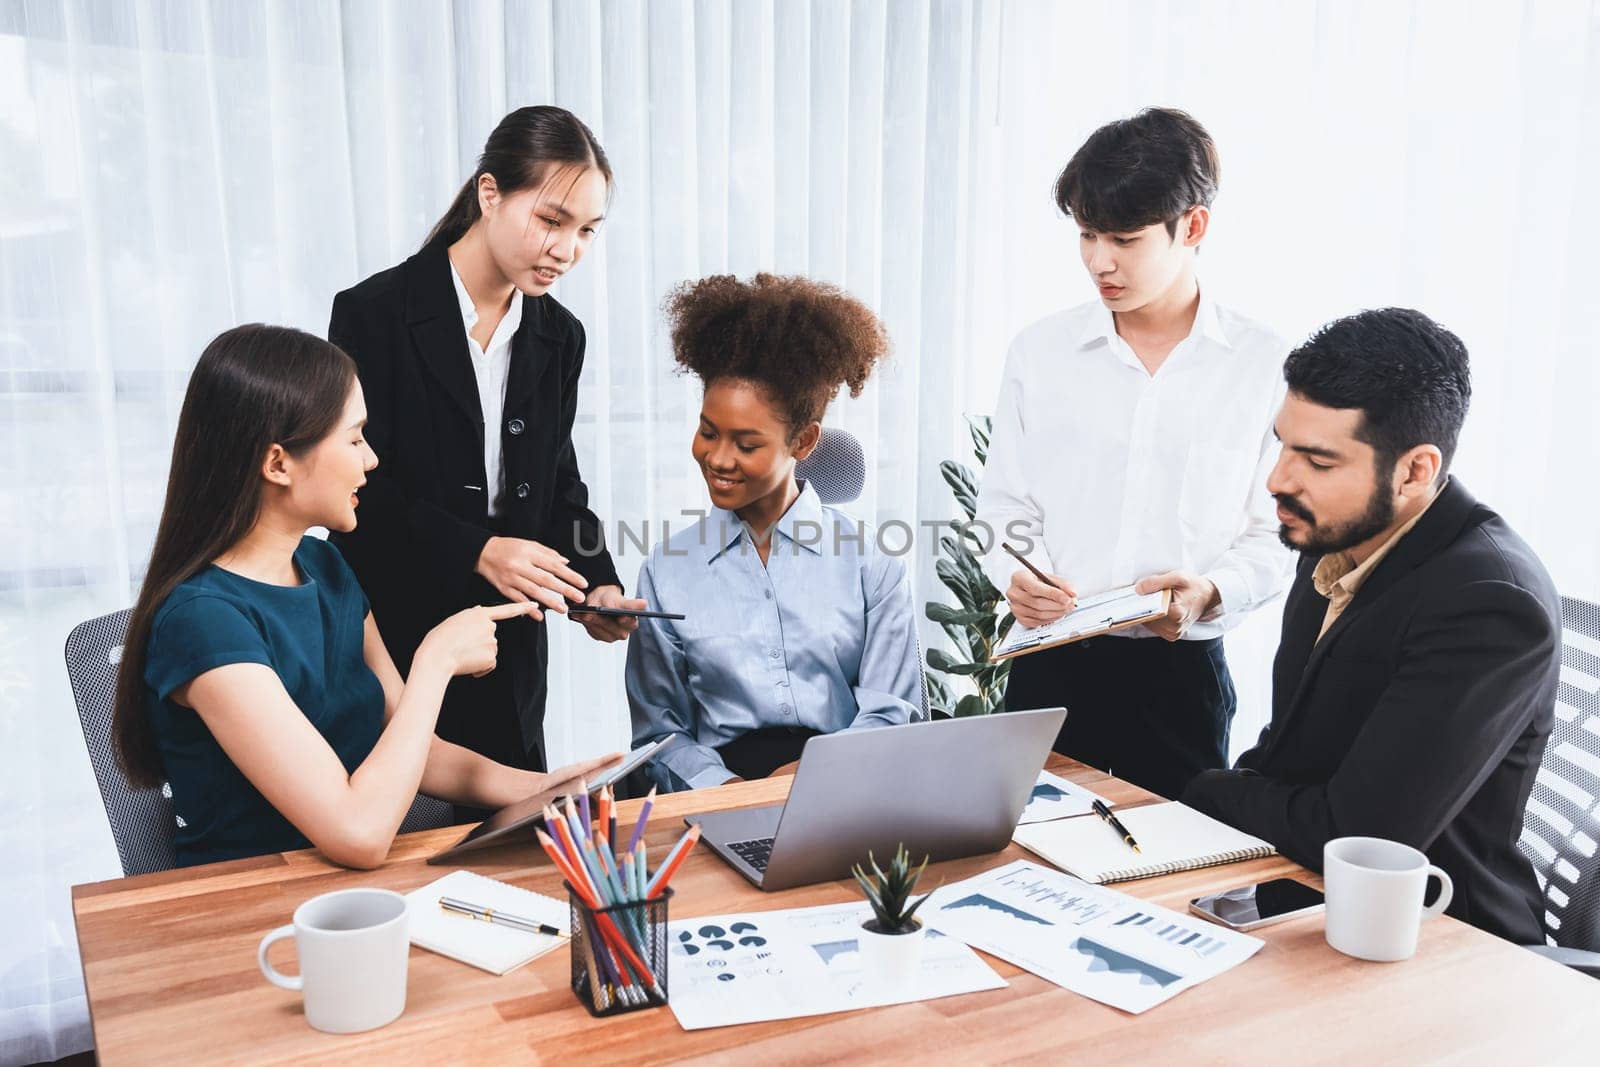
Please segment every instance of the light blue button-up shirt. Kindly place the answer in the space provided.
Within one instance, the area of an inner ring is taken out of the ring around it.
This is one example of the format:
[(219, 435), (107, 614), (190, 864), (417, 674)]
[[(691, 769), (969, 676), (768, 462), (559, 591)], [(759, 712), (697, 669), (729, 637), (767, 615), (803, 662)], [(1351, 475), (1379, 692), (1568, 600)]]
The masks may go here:
[(655, 609), (686, 614), (685, 621), (645, 619), (629, 640), (626, 675), (635, 746), (671, 735), (676, 739), (656, 760), (657, 780), (668, 786), (708, 787), (733, 777), (715, 749), (755, 728), (806, 727), (822, 732), (903, 723), (922, 716), (923, 685), (910, 586), (904, 563), (878, 549), (874, 531), (842, 511), (822, 505), (811, 486), (802, 485), (800, 496), (775, 526), (765, 567), (743, 524), (732, 512), (715, 508), (697, 523), (656, 546), (641, 569), (636, 592)]

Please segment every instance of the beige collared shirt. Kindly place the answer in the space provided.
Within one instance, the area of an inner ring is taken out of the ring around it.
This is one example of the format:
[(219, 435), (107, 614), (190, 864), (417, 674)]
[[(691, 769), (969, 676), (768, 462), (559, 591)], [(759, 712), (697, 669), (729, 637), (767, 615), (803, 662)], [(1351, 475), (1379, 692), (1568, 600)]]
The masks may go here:
[(1438, 497), (1437, 491), (1433, 498), (1414, 516), (1402, 526), (1360, 564), (1356, 565), (1348, 552), (1336, 552), (1323, 557), (1313, 571), (1312, 582), (1317, 592), (1329, 600), (1318, 640), (1322, 638), (1347, 607), (1370, 575), (1399, 541), (1410, 532)]

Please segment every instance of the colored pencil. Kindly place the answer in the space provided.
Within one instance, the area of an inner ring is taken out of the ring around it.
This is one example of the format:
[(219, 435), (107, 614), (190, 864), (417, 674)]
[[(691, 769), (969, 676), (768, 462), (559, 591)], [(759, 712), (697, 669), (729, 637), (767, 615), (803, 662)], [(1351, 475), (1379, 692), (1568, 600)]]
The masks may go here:
[(578, 803), (584, 829), (582, 836), (588, 836), (589, 828), (592, 824), (588, 794), (588, 788), (586, 778), (580, 778), (580, 789), (577, 795)]
[[(608, 915), (601, 913), (599, 909), (604, 906), (594, 894), (593, 888), (580, 873), (581, 867), (565, 868), (565, 860), (557, 860), (558, 855), (552, 841), (546, 850), (559, 867), (566, 870), (569, 884), (593, 913), (594, 928), (598, 930), (600, 935), (621, 957), (617, 964), (620, 969), (623, 960), (636, 971), (657, 997), (664, 997), (653, 975), (637, 956), (627, 938), (615, 926)], [(549, 838), (540, 831), (542, 846)]]
[(661, 888), (665, 887), (678, 868), (684, 861), (701, 836), (701, 827), (696, 825), (680, 839), (649, 883), (646, 890), (646, 899), (653, 899)]
[(639, 845), (644, 834), (648, 818), (656, 793), (656, 787), (653, 786), (644, 801), (626, 850), (629, 853), (633, 853)]
[[(603, 1009), (609, 1006), (612, 993), (610, 989), (611, 981), (608, 964), (599, 954), (595, 931), (591, 924), (585, 924), (585, 936), (589, 943), (589, 950), (584, 953), (584, 963), (597, 1004)], [(539, 829), (537, 836), (541, 845), (550, 856), (557, 869), (567, 874), (570, 884), (573, 876), (564, 859), (558, 852), (558, 847), (554, 839)], [(608, 972), (604, 985), (598, 972), (602, 969)]]

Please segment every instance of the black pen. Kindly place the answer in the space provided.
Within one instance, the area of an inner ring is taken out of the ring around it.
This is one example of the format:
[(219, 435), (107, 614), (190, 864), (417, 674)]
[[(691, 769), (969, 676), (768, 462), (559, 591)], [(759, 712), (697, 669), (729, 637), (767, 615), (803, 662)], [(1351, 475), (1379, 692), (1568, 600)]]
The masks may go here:
[(564, 937), (568, 936), (565, 932), (551, 925), (509, 914), (493, 909), (448, 897), (440, 897), (439, 905), (445, 910), (465, 917), (507, 926), (512, 928), (549, 935)]
[(1008, 543), (1002, 543), (1002, 548), (1019, 562), (1038, 579), (1046, 584), (1072, 596), (1070, 592), (1053, 579), (1040, 570), (1014, 547)]
[(1092, 804), (1094, 812), (1117, 832), (1122, 835), (1123, 840), (1134, 852), (1142, 854), (1140, 846), (1131, 834), (1103, 801), (1095, 799)]

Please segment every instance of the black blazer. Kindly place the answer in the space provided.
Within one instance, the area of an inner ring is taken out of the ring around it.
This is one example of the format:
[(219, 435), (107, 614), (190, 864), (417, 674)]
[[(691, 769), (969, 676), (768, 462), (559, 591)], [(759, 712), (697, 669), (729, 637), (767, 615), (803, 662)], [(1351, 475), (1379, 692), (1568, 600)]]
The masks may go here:
[[(399, 669), (405, 673), (426, 631), (450, 614), (474, 604), (504, 602), (496, 590), (473, 570), (488, 537), (501, 534), (537, 540), (565, 554), (591, 585), (620, 584), (578, 469), (571, 438), (586, 337), (581, 323), (551, 296), (524, 298), (521, 325), (513, 338), (502, 423), (490, 431), (501, 434), (505, 489), (500, 515), (491, 520), (483, 452), (483, 418), (462, 317), (443, 241), (435, 241), (399, 265), (371, 277), (334, 298), (328, 338), (356, 360), (368, 410), (367, 438), (381, 461), (361, 493), (356, 531), (332, 537), (355, 571), (370, 600), (381, 634)], [(542, 739), (547, 651), (544, 624), (523, 618), (499, 625), (500, 663), (516, 663), (515, 704), (527, 747), (532, 752)], [(443, 719), (455, 711), (448, 695)]]
[(1477, 502), (1459, 481), (1451, 479), (1417, 525), (1382, 560), (1322, 640), (1317, 639), (1328, 601), (1311, 584), (1318, 556), (1303, 556), (1288, 597), (1274, 670), (1273, 717), (1253, 748), (1241, 756), (1234, 770), (1205, 771), (1185, 790), (1183, 801), (1271, 842), (1293, 860), (1320, 871), (1324, 843), (1350, 834), (1391, 838), (1421, 849), (1454, 880), (1453, 916), (1518, 943), (1542, 943), (1540, 894), (1530, 863), (1517, 849), (1525, 807), (1551, 727), (1560, 660), (1560, 601), (1551, 579), (1529, 546), (1493, 511)]

